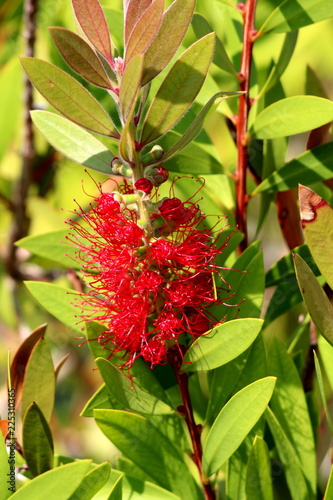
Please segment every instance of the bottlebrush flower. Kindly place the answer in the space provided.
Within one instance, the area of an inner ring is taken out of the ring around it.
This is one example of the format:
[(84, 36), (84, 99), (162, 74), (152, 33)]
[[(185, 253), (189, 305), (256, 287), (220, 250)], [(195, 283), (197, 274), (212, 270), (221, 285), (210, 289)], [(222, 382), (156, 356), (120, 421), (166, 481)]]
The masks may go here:
[(164, 199), (161, 203), (151, 204), (151, 222), (159, 220), (158, 228), (151, 231), (141, 228), (138, 224), (139, 215), (133, 204), (127, 206), (122, 195), (131, 195), (134, 191), (126, 182), (117, 193), (100, 193), (87, 213), (81, 209), (77, 212), (83, 223), (69, 221), (72, 230), (70, 240), (78, 246), (77, 258), (82, 262), (88, 291), (79, 304), (83, 311), (82, 318), (87, 321), (100, 321), (108, 328), (97, 340), (103, 346), (111, 351), (110, 357), (123, 350), (125, 360), (122, 367), (130, 367), (136, 358), (141, 356), (151, 367), (167, 361), (169, 349), (203, 334), (224, 319), (215, 317), (209, 313), (209, 307), (214, 304), (222, 304), (227, 299), (218, 297), (220, 290), (214, 287), (214, 275), (220, 274), (221, 269), (215, 264), (215, 258), (221, 251), (224, 245), (218, 245), (217, 241), (222, 229), (210, 229), (205, 225), (206, 217), (195, 203), (188, 201), (184, 203), (177, 198)]

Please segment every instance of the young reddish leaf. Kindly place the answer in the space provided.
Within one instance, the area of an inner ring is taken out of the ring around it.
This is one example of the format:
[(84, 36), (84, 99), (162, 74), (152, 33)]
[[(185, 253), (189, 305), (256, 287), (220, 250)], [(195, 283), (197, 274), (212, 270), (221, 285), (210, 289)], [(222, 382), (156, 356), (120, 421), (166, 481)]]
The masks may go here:
[(15, 407), (17, 408), (20, 403), (22, 394), (22, 386), (26, 368), (26, 366), (33, 348), (40, 338), (44, 336), (47, 328), (47, 324), (43, 324), (35, 329), (22, 343), (19, 347), (17, 351), (11, 364), (10, 370), (11, 382), (12, 388), (15, 389)]
[(138, 54), (135, 58), (131, 59), (130, 63), (126, 66), (121, 81), (119, 97), (120, 102), (121, 116), (125, 123), (132, 110), (135, 106), (138, 95), (140, 88), (142, 72), (143, 62), (143, 56)]
[(129, 64), (130, 60), (137, 55), (144, 54), (156, 35), (160, 26), (162, 19), (164, 7), (164, 0), (155, 0), (142, 15), (133, 29), (128, 40), (125, 51), (125, 67)]
[(50, 428), (41, 410), (37, 404), (34, 401), (28, 408), (25, 414), (22, 432), (24, 456), (32, 476), (35, 477), (53, 468), (53, 440)]
[(129, 0), (128, 4), (127, 2), (125, 17), (124, 35), (125, 45), (134, 27), (140, 18), (147, 9), (151, 4), (153, 0)]
[(300, 219), (295, 190), (280, 191), (277, 194), (277, 210), (279, 223), (286, 243), (290, 250), (303, 244), (304, 242), (302, 231), (300, 225)]
[(333, 307), (326, 294), (309, 267), (299, 255), (293, 254), (294, 263), (296, 272), (297, 281), (305, 303), (312, 319), (318, 329), (325, 339), (333, 346)]
[(62, 367), (70, 356), (71, 356), (71, 353), (69, 353), (66, 355), (60, 360), (55, 368), (55, 376), (57, 380), (57, 378), (59, 373)]
[(308, 245), (316, 263), (321, 273), (327, 282), (331, 289), (333, 289), (333, 271), (332, 267), (333, 257), (333, 210), (328, 203), (313, 191), (305, 186), (300, 185), (299, 188), (300, 213), (303, 230), (306, 242)]
[(144, 75), (142, 81), (142, 85), (146, 84), (150, 81), (165, 68), (175, 54), (185, 35), (192, 18), (196, 0), (175, 0), (168, 9), (164, 13), (161, 25), (157, 34), (145, 53), (144, 68)]
[(26, 367), (24, 378), (22, 393), (22, 404), (21, 409), (23, 420), (27, 411), (32, 402), (37, 403), (47, 421), (49, 421), (52, 414), (54, 401), (55, 379), (54, 368), (49, 345), (46, 340), (42, 337), (33, 348)]
[(3, 437), (3, 439), (5, 439), (8, 433), (8, 422), (10, 422), (6, 419), (2, 419), (1, 421), (0, 419), (0, 431)]
[(84, 77), (88, 81), (96, 85), (96, 86), (108, 89), (112, 89), (112, 86), (104, 68), (99, 58), (89, 44), (82, 38), (75, 33), (64, 28), (51, 27), (49, 30), (55, 44), (60, 53), (69, 66), (77, 73)]
[(101, 6), (98, 0), (72, 0), (73, 9), (77, 20), (82, 30), (94, 47), (113, 65), (112, 52), (112, 46), (107, 23)]
[(22, 64), (27, 74), (32, 82), (45, 99), (61, 113), (72, 121), (85, 128), (99, 134), (111, 137), (118, 137), (118, 136), (111, 118), (93, 96), (77, 81), (62, 70), (51, 64), (41, 60), (27, 57), (21, 59)]
[(210, 33), (189, 47), (180, 57), (173, 66), (160, 87), (148, 110), (142, 132), (141, 143), (145, 145), (155, 140), (159, 137), (163, 135), (177, 123), (190, 107), (202, 86), (204, 81), (213, 56), (215, 36), (214, 33)]

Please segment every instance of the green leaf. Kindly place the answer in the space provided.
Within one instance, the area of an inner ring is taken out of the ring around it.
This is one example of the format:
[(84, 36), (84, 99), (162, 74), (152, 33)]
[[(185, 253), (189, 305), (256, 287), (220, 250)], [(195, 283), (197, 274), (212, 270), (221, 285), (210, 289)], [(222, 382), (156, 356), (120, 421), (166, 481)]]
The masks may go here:
[(109, 496), (108, 496), (107, 500), (122, 500), (122, 492), (123, 476), (120, 476), (113, 486)]
[(75, 248), (66, 243), (66, 238), (68, 235), (68, 230), (60, 230), (38, 235), (28, 236), (17, 241), (14, 245), (27, 250), (33, 254), (49, 260), (63, 266), (78, 269), (82, 267), (79, 263), (75, 261)]
[(297, 279), (302, 296), (312, 319), (318, 329), (328, 342), (333, 346), (333, 307), (326, 294), (309, 267), (303, 260), (301, 257), (296, 254), (293, 256)]
[[(216, 38), (216, 45), (214, 54), (213, 61), (219, 68), (232, 74), (237, 77), (237, 73), (228, 55), (227, 54), (223, 44), (218, 36)], [(193, 17), (191, 23), (195, 34), (198, 39), (214, 31), (206, 19), (200, 14), (196, 12)]]
[(330, 475), (328, 481), (325, 492), (324, 499), (322, 500), (333, 500), (333, 467), (331, 467)]
[(276, 379), (273, 377), (267, 377), (251, 384), (246, 387), (233, 396), (220, 412), (213, 425), (207, 437), (203, 450), (203, 468), (208, 477), (216, 472), (236, 450), (259, 419), (265, 410), (273, 393)]
[[(205, 124), (206, 123), (222, 101), (228, 98), (238, 96), (241, 94), (238, 92), (218, 92), (211, 98), (196, 117), (184, 134), (180, 135), (180, 139), (173, 145), (171, 149), (166, 152), (163, 157), (163, 163), (168, 160), (180, 151), (191, 143), (201, 131)], [(153, 162), (156, 164), (159, 162)]]
[(250, 128), (250, 134), (260, 139), (270, 139), (292, 135), (311, 130), (327, 123), (333, 120), (333, 102), (329, 100), (314, 96), (293, 96), (278, 101), (265, 108), (255, 119)]
[(109, 33), (109, 29), (101, 6), (98, 0), (72, 0), (72, 3), (75, 16), (82, 30), (88, 39), (97, 50), (105, 57), (107, 61), (112, 62), (112, 44)]
[(107, 327), (95, 321), (85, 323), (86, 332), (86, 336), (88, 341), (88, 346), (93, 355), (95, 359), (100, 357), (107, 358), (111, 355), (112, 347), (108, 349), (108, 345), (104, 346), (99, 343), (98, 339), (107, 329)]
[(254, 195), (260, 192), (273, 192), (286, 190), (297, 187), (300, 182), (310, 184), (323, 180), (332, 178), (333, 174), (333, 142), (329, 142), (306, 152), (295, 158), (289, 162), (283, 167), (271, 175), (260, 184), (252, 193)]
[(88, 470), (91, 462), (91, 460), (81, 460), (58, 467), (42, 474), (22, 486), (11, 498), (14, 500), (25, 500), (29, 499), (40, 500), (45, 500), (46, 497), (49, 500), (67, 500), (80, 484)]
[(279, 283), (274, 292), (269, 303), (265, 316), (265, 320), (266, 324), (272, 321), (276, 318), (288, 311), (293, 307), (298, 304), (302, 302), (302, 298), (297, 281), (295, 275), (290, 275), (289, 277)]
[(70, 120), (87, 129), (99, 134), (116, 138), (119, 136), (110, 117), (98, 102), (82, 85), (69, 75), (55, 66), (47, 62), (33, 58), (25, 57), (21, 59), (22, 65), (31, 81), (43, 97), (62, 114)]
[(243, 352), (250, 346), (257, 336), (262, 328), (263, 320), (257, 319), (237, 319), (225, 323), (215, 328), (207, 335), (202, 336), (194, 342), (186, 353), (182, 367), (183, 371), (204, 371), (213, 369), (223, 365), (235, 358)]
[(275, 445), (280, 459), (284, 467), (287, 482), (290, 490), (291, 498), (299, 498), (310, 499), (309, 492), (307, 487), (306, 480), (302, 472), (298, 457), (295, 451), (274, 414), (269, 408), (266, 409), (265, 416), (274, 439)]
[(21, 414), (23, 419), (28, 408), (32, 402), (36, 402), (47, 422), (50, 421), (53, 409), (54, 402), (55, 382), (54, 366), (52, 360), (50, 348), (47, 341), (42, 337), (36, 344), (33, 349), (26, 367), (23, 385), (22, 396)]
[(332, 267), (333, 257), (333, 210), (327, 202), (310, 189), (301, 185), (299, 187), (299, 194), (301, 221), (306, 242), (317, 265), (323, 277), (324, 277), (331, 289), (333, 289), (333, 271)]
[(25, 413), (22, 433), (24, 457), (31, 473), (33, 477), (35, 477), (53, 468), (53, 457), (54, 453), (53, 440), (50, 428), (42, 412), (37, 403), (32, 402)]
[(58, 151), (65, 156), (74, 161), (87, 167), (107, 174), (111, 174), (111, 163), (114, 157), (110, 150), (88, 132), (69, 120), (53, 113), (44, 111), (32, 111), (31, 116), (34, 123), (38, 129), (49, 143)]
[[(313, 432), (303, 388), (301, 381), (296, 368), (291, 358), (282, 344), (274, 337), (269, 353), (268, 360), (268, 374), (277, 377), (277, 381), (274, 393), (271, 400), (270, 405), (283, 430), (291, 444), (298, 457), (300, 465), (309, 487), (313, 498), (315, 497), (316, 485), (316, 470), (315, 447)], [(302, 432), (296, 432), (296, 429), (302, 429)]]
[(269, 90), (274, 87), (276, 83), (278, 83), (281, 77), (288, 66), (295, 49), (296, 44), (298, 36), (298, 31), (294, 31), (289, 33), (285, 36), (284, 43), (281, 49), (280, 55), (277, 62), (272, 69), (265, 83), (256, 98), (257, 101)]
[(198, 488), (186, 464), (182, 455), (165, 436), (164, 436), (145, 418), (132, 413), (116, 410), (94, 410), (96, 422), (102, 431), (108, 438), (125, 456), (131, 460), (150, 477), (162, 487), (168, 489), (184, 498), (203, 499), (199, 495)]
[(271, 468), (269, 452), (268, 448), (264, 440), (260, 436), (256, 436), (251, 451), (248, 463), (246, 475), (246, 500), (273, 500), (273, 493), (271, 479)]
[(310, 267), (315, 275), (320, 275), (319, 271), (313, 260), (313, 258), (309, 250), (308, 246), (305, 244), (295, 248), (285, 256), (278, 261), (270, 268), (266, 274), (266, 287), (277, 286), (279, 283), (289, 279), (290, 277), (294, 277), (295, 274), (293, 261), (292, 254), (296, 253), (301, 256)]
[(192, 45), (179, 57), (162, 83), (156, 95), (151, 104), (146, 116), (142, 131), (141, 143), (145, 145), (155, 140), (163, 135), (175, 125), (190, 107), (203, 84), (213, 55), (214, 47), (214, 34), (212, 33), (202, 38)]
[(109, 462), (105, 462), (95, 467), (86, 474), (83, 480), (79, 486), (73, 494), (69, 498), (69, 500), (91, 500), (94, 496), (105, 484), (108, 480), (111, 472), (111, 466)]
[(121, 115), (124, 122), (126, 122), (134, 107), (137, 99), (140, 88), (143, 64), (143, 55), (138, 55), (133, 57), (127, 66), (126, 66), (122, 77), (119, 96), (120, 102)]
[(77, 315), (80, 310), (75, 305), (75, 300), (80, 299), (81, 295), (71, 289), (44, 282), (24, 282), (29, 291), (40, 304), (50, 313), (62, 322), (77, 332), (82, 333), (82, 325), (77, 323)]
[(327, 19), (333, 16), (333, 6), (331, 0), (283, 0), (273, 11), (269, 17), (266, 20), (259, 30), (259, 34), (271, 32), (277, 33), (293, 31), (305, 26)]
[[(6, 445), (2, 435), (0, 432), (0, 468), (1, 472), (0, 477), (0, 500), (6, 500), (11, 494), (12, 496), (12, 491), (15, 491), (15, 462), (14, 458), (7, 453)], [(9, 454), (15, 445), (15, 440), (9, 449)], [(10, 484), (12, 480), (14, 484)], [(13, 487), (13, 490), (8, 489)], [(12, 472), (12, 476), (10, 475)]]
[[(145, 85), (158, 75), (163, 70), (173, 57), (181, 43), (185, 35), (191, 20), (195, 5), (195, 0), (175, 0), (165, 12), (159, 29), (155, 37), (150, 45), (144, 55), (144, 71), (142, 84)], [(131, 3), (135, 3), (135, 0)]]
[(172, 413), (173, 409), (155, 397), (137, 383), (135, 379), (133, 380), (129, 379), (120, 369), (112, 365), (110, 362), (103, 358), (98, 358), (96, 361), (97, 366), (110, 393), (118, 402), (122, 404), (124, 408), (144, 414), (150, 415), (154, 414), (159, 415), (163, 415)]
[(319, 390), (324, 410), (326, 418), (331, 433), (333, 436), (333, 424), (330, 413), (328, 407), (325, 394), (324, 383), (320, 365), (318, 358), (316, 354), (315, 350), (313, 350), (313, 353), (317, 378)]
[(332, 347), (325, 339), (322, 335), (318, 335), (318, 346), (320, 358), (321, 361), (324, 366), (326, 376), (328, 380), (329, 385), (332, 389), (333, 385), (333, 351)]
[(118, 402), (110, 393), (108, 389), (104, 383), (89, 400), (84, 407), (80, 415), (84, 417), (94, 417), (94, 409), (124, 409), (124, 405)]
[(127, 41), (124, 61), (125, 68), (134, 57), (138, 55), (144, 55), (147, 49), (155, 37), (161, 24), (164, 7), (164, 0), (155, 0), (145, 11), (135, 25)]
[(99, 58), (89, 44), (83, 39), (75, 33), (65, 28), (52, 27), (49, 28), (51, 36), (58, 50), (68, 65), (77, 73), (90, 82), (101, 88), (111, 89), (112, 86), (104, 67)]

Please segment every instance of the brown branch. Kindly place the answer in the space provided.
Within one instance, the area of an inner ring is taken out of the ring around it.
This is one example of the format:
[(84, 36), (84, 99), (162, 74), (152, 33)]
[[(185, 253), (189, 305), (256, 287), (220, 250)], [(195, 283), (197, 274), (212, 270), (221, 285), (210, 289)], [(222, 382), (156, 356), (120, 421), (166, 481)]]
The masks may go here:
[[(19, 263), (17, 257), (17, 249), (14, 245), (15, 241), (27, 235), (30, 224), (30, 220), (27, 211), (27, 199), (30, 186), (32, 182), (33, 171), (36, 157), (34, 145), (34, 137), (30, 111), (33, 106), (33, 102), (32, 87), (28, 78), (24, 75), (24, 105), (22, 159), (22, 166), (21, 175), (14, 188), (12, 204), (14, 209), (13, 214), (13, 221), (9, 239), (7, 254), (5, 261), (8, 273), (16, 280), (20, 280), (21, 276), (19, 269)], [(26, 46), (25, 55), (31, 58), (34, 54), (35, 37), (36, 27), (36, 17), (38, 0), (25, 0), (24, 7), (24, 37), (26, 40)]]
[(239, 229), (244, 235), (244, 239), (240, 245), (241, 252), (247, 247), (248, 243), (246, 211), (248, 201), (246, 191), (246, 178), (248, 162), (248, 136), (247, 132), (248, 118), (250, 107), (250, 99), (249, 95), (250, 85), (250, 78), (252, 58), (252, 52), (255, 33), (254, 28), (254, 20), (255, 16), (256, 0), (249, 0), (244, 4), (239, 4), (244, 19), (243, 34), (243, 46), (241, 60), (241, 67), (239, 75), (240, 83), (240, 91), (244, 92), (239, 99), (239, 110), (236, 124), (237, 138), (237, 147), (238, 155), (236, 175), (236, 221)]

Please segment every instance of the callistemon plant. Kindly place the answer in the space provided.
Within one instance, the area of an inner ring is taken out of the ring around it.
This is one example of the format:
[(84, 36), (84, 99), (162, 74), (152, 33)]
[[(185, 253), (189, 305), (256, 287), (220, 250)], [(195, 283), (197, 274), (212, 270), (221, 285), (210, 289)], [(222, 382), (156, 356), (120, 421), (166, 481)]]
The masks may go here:
[[(224, 98), (236, 96), (238, 92), (218, 92), (205, 104), (182, 135), (172, 130), (193, 104), (203, 84), (214, 54), (215, 33), (209, 31), (173, 61), (190, 24), (195, 6), (195, 0), (176, 0), (164, 11), (164, 0), (130, 0), (124, 2), (124, 51), (122, 56), (112, 40), (99, 0), (72, 0), (78, 34), (63, 28), (50, 28), (53, 41), (69, 67), (90, 84), (104, 89), (108, 100), (103, 99), (107, 109), (76, 79), (52, 64), (33, 58), (22, 58), (22, 64), (35, 87), (61, 115), (45, 111), (32, 111), (32, 120), (54, 147), (73, 160), (112, 177), (112, 182), (98, 184), (98, 196), (91, 200), (88, 209), (78, 208), (70, 221), (69, 243), (77, 248), (74, 257), (86, 290), (73, 300), (81, 310), (79, 324), (85, 320), (92, 351), (103, 348), (104, 358), (96, 361), (109, 392), (117, 391), (115, 407), (108, 403), (110, 395), (90, 404), (96, 412), (104, 411), (102, 421), (95, 412), (98, 425), (125, 455), (133, 459), (138, 450), (129, 439), (125, 449), (112, 434), (114, 412), (123, 409), (132, 411), (121, 415), (125, 426), (133, 411), (147, 415), (146, 405), (152, 401), (152, 412), (172, 412), (188, 426), (191, 454), (199, 472), (200, 491), (194, 478), (199, 474), (185, 464), (176, 443), (171, 444), (164, 435), (146, 420), (138, 438), (145, 440), (144, 449), (152, 434), (170, 455), (161, 474), (155, 472), (161, 465), (154, 462), (147, 471), (149, 478), (187, 500), (198, 498), (215, 498), (216, 493), (208, 478), (216, 472), (226, 458), (216, 457), (214, 433), (210, 438), (204, 460), (201, 439), (201, 428), (194, 419), (186, 371), (212, 369), (236, 357), (249, 347), (259, 333), (261, 320), (234, 319), (230, 329), (226, 322), (226, 304), (234, 292), (223, 275), (222, 251), (229, 239), (222, 234), (227, 223), (225, 217), (201, 212), (199, 198), (204, 196), (204, 181), (173, 173), (172, 159), (198, 135), (209, 116)], [(179, 387), (179, 400), (156, 401), (156, 383), (149, 383), (151, 375), (139, 373), (137, 365), (143, 361), (148, 373), (158, 365), (171, 364)], [(250, 423), (249, 431), (265, 409), (275, 382), (269, 379), (262, 382), (264, 394)], [(178, 184), (193, 185), (192, 194), (182, 201), (175, 194)], [(103, 143), (90, 133), (104, 136)], [(237, 295), (233, 305), (243, 301)], [(234, 347), (224, 350), (235, 339)], [(129, 432), (136, 423), (131, 420)]]

